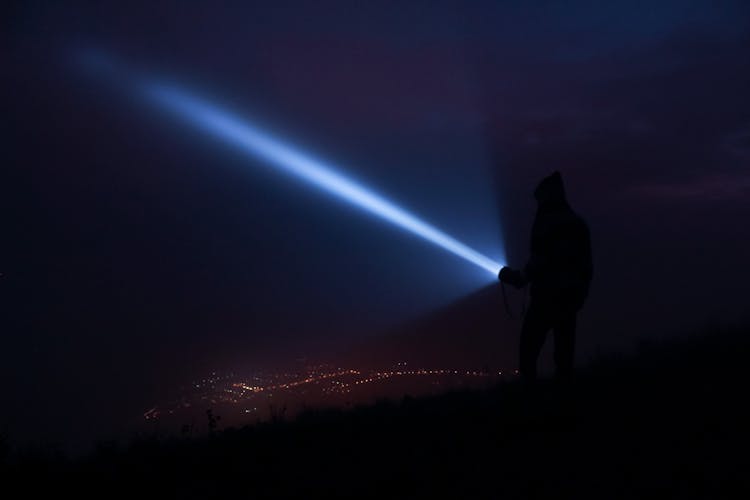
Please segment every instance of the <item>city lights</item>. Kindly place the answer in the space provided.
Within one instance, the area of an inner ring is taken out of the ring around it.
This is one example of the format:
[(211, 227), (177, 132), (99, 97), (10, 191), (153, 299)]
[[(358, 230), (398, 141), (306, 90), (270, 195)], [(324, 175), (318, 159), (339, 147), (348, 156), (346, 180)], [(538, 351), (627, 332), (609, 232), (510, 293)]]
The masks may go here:
[[(300, 396), (314, 396), (321, 402), (328, 400), (334, 402), (337, 395), (350, 397), (354, 392), (392, 380), (423, 380), (447, 388), (473, 381), (493, 381), (503, 376), (503, 372), (449, 369), (406, 368), (406, 363), (401, 363), (388, 370), (366, 370), (346, 369), (325, 365), (308, 366), (303, 373), (259, 372), (251, 376), (218, 376), (201, 380), (204, 384), (190, 384), (195, 389), (180, 400), (151, 408), (142, 415), (146, 421), (157, 420), (166, 413), (208, 404), (223, 404), (242, 407), (241, 414), (256, 413), (259, 405), (270, 398), (291, 401)], [(246, 411), (252, 405), (253, 411)]]

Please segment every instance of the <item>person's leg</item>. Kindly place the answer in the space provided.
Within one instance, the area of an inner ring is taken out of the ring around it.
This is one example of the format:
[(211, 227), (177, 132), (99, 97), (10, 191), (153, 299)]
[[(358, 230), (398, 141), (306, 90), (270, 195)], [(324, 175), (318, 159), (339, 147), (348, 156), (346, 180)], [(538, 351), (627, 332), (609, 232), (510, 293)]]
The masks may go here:
[(534, 381), (537, 376), (537, 360), (545, 340), (545, 336), (551, 325), (548, 316), (542, 308), (532, 302), (524, 318), (520, 339), (520, 373), (523, 379), (527, 381)]
[(560, 378), (567, 379), (572, 375), (574, 363), (575, 342), (576, 320), (576, 311), (563, 313), (557, 321), (553, 328), (554, 342), (554, 357), (556, 368), (556, 375)]

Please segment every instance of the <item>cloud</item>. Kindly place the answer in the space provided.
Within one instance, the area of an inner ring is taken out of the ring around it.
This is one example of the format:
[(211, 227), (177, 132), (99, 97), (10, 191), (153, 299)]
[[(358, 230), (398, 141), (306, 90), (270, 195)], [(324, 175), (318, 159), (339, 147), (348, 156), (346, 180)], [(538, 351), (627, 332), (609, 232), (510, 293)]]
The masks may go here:
[(736, 200), (750, 195), (750, 173), (744, 172), (732, 174), (727, 173), (708, 175), (686, 181), (670, 183), (660, 183), (640, 184), (633, 187), (629, 193), (641, 197), (665, 200), (700, 201), (721, 201)]
[(736, 132), (728, 134), (723, 143), (723, 149), (727, 152), (736, 157), (743, 159), (750, 160), (750, 125)]

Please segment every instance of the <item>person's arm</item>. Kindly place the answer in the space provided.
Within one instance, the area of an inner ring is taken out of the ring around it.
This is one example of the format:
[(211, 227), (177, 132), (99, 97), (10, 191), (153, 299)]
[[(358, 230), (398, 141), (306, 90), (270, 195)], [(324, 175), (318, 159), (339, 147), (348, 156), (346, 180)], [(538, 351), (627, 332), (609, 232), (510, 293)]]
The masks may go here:
[(526, 283), (535, 281), (543, 271), (546, 264), (546, 257), (544, 253), (549, 245), (548, 241), (549, 225), (548, 219), (537, 214), (532, 227), (530, 247), (530, 255), (528, 260), (522, 271), (523, 278)]

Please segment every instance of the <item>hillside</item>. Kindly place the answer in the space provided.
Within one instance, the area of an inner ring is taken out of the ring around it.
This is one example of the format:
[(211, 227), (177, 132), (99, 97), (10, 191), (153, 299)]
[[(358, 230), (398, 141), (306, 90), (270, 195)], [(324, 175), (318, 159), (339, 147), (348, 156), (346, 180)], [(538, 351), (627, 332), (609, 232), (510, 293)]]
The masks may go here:
[(11, 456), (3, 466), (8, 478), (22, 482), (28, 494), (37, 489), (72, 490), (95, 494), (175, 498), (262, 497), (399, 497), (596, 498), (640, 498), (648, 494), (674, 498), (747, 498), (749, 484), (746, 453), (750, 435), (746, 364), (750, 350), (750, 331), (743, 330), (708, 333), (685, 341), (643, 345), (633, 357), (604, 359), (584, 369), (567, 385), (548, 380), (530, 388), (512, 381), (487, 390), (457, 392), (434, 397), (387, 402), (348, 411), (308, 412), (292, 422), (277, 421), (246, 428), (218, 431), (208, 438), (167, 440), (141, 439), (124, 448), (103, 443), (95, 454), (76, 461), (48, 455)]

